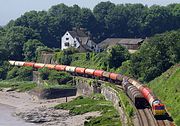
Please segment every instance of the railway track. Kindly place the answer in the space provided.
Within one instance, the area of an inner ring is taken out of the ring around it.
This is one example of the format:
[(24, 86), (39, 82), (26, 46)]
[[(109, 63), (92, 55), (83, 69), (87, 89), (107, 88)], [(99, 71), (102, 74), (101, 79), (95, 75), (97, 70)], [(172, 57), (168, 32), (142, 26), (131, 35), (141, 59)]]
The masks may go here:
[[(172, 119), (167, 116), (168, 117), (163, 117), (155, 118), (151, 110), (151, 108), (146, 108), (138, 109), (130, 99), (131, 98), (129, 98), (131, 105), (135, 108), (136, 112), (136, 121), (134, 121), (134, 126), (176, 126), (173, 123)], [(122, 87), (118, 85), (116, 87), (123, 89), (122, 88)]]
[(135, 126), (137, 125), (138, 126), (175, 126), (170, 118), (169, 120), (168, 117), (157, 118), (156, 119), (152, 113), (151, 109), (149, 108), (137, 109), (136, 107), (136, 113), (138, 120), (138, 122), (136, 122)]

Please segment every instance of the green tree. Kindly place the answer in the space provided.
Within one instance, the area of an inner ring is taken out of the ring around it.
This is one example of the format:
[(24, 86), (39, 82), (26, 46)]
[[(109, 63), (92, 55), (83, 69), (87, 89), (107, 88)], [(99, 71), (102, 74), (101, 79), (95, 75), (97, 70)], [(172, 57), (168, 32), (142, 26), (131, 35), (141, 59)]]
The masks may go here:
[(110, 68), (116, 68), (120, 66), (121, 66), (122, 62), (129, 59), (129, 55), (130, 57), (128, 50), (124, 47), (121, 46), (121, 45), (117, 45), (108, 50), (108, 63)]
[(178, 30), (179, 31), (175, 31), (167, 32), (163, 34), (159, 34), (152, 37), (146, 42), (142, 45), (139, 51), (134, 54), (133, 55), (131, 59), (132, 61), (132, 71), (133, 75), (143, 81), (149, 81), (160, 75), (163, 72), (167, 70), (171, 66), (180, 61), (180, 31)]
[(5, 35), (4, 41), (3, 45), (8, 52), (8, 58), (12, 60), (23, 60), (24, 56), (23, 58), (23, 46), (27, 40), (32, 39), (38, 39), (39, 37), (39, 35), (35, 33), (32, 29), (24, 27), (18, 26), (14, 27), (10, 27), (12, 28), (8, 29)]
[(25, 58), (25, 60), (30, 61), (35, 61), (36, 60), (35, 57), (36, 59), (35, 55), (36, 49), (40, 46), (44, 46), (40, 41), (33, 39), (35, 40), (29, 40), (24, 44), (23, 49), (24, 54)]

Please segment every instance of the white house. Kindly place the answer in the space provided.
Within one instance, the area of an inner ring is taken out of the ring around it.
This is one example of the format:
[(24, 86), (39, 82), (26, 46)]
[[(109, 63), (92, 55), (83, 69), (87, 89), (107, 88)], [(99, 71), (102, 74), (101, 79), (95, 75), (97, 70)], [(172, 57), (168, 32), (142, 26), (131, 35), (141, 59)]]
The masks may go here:
[(68, 31), (62, 36), (61, 41), (61, 50), (66, 49), (70, 47), (78, 48), (81, 51), (90, 51), (99, 52), (99, 49), (97, 44), (93, 42), (90, 36), (88, 35), (87, 34), (85, 30), (83, 29), (73, 29), (72, 31)]

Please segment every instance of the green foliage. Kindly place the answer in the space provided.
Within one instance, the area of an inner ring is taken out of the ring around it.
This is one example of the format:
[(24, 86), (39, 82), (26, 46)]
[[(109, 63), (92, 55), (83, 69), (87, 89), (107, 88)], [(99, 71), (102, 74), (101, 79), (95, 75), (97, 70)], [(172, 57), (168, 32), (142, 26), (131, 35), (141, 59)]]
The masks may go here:
[(131, 74), (132, 70), (132, 61), (130, 60), (129, 60), (122, 62), (122, 65), (118, 68), (116, 70), (117, 73), (121, 73), (122, 74), (130, 77), (131, 75), (132, 77), (132, 72)]
[(8, 71), (10, 66), (8, 62), (4, 61), (1, 65), (0, 63), (0, 80), (3, 79), (3, 80), (6, 79), (7, 74), (7, 70)]
[(72, 47), (70, 48), (64, 49), (63, 51), (64, 55), (69, 55), (80, 52), (78, 50), (78, 49)]
[(107, 57), (108, 59), (107, 54), (106, 52), (102, 52), (100, 53), (96, 53), (98, 54), (93, 53), (89, 53), (90, 57), (89, 55), (90, 59), (88, 61), (86, 58), (86, 53), (77, 53), (72, 55), (72, 60), (71, 65), (74, 66), (86, 67), (90, 68), (99, 69), (107, 70), (108, 68)]
[(42, 68), (37, 70), (39, 71), (37, 72), (40, 72), (40, 76), (42, 80), (47, 80), (51, 83), (58, 84), (65, 84), (71, 80), (72, 80), (72, 78), (69, 73), (60, 71), (52, 70), (47, 69), (49, 68)]
[(5, 81), (0, 81), (0, 88), (11, 88), (12, 90), (16, 90), (21, 92), (28, 91), (36, 87), (36, 84), (33, 82), (31, 82), (27, 81), (29, 82), (25, 81), (17, 81), (11, 80), (7, 80)]
[(148, 85), (152, 88), (153, 92), (161, 99), (164, 104), (165, 102), (166, 108), (170, 114), (173, 118), (176, 124), (176, 125), (180, 125), (180, 115), (179, 117), (180, 109), (180, 103), (179, 105), (180, 99), (180, 83), (179, 85), (180, 79), (180, 64), (177, 64), (175, 65), (169, 69), (164, 73), (160, 76), (151, 81)]
[(90, 60), (90, 53), (88, 52), (86, 52), (86, 60)]
[(65, 84), (69, 81), (72, 80), (72, 76), (70, 76), (70, 74), (66, 72), (57, 71), (55, 70), (51, 70), (49, 76), (48, 77), (49, 81), (54, 82), (60, 84)]
[(16, 67), (14, 67), (10, 70), (8, 71), (7, 75), (7, 79), (12, 79), (24, 81), (31, 81), (32, 79), (32, 74), (33, 68), (31, 67), (21, 67), (19, 68), (15, 66)]
[(23, 46), (28, 39), (38, 39), (39, 37), (39, 35), (33, 31), (33, 29), (28, 28), (19, 26), (15, 26), (10, 28), (6, 31), (6, 35), (5, 33), (3, 40), (4, 38), (3, 42), (4, 41), (2, 45), (4, 46), (8, 53), (8, 58), (14, 60), (23, 60), (23, 58), (24, 58), (22, 54), (23, 54)]
[(122, 62), (129, 59), (130, 56), (128, 50), (124, 47), (121, 46), (121, 45), (117, 45), (108, 50), (108, 60), (107, 61), (110, 68), (114, 68), (113, 67), (117, 68), (117, 67), (121, 66)]
[(103, 96), (97, 95), (98, 96), (94, 95), (90, 98), (88, 97), (84, 97), (80, 96), (75, 99), (74, 100), (67, 103), (60, 104), (54, 107), (57, 109), (66, 109), (70, 110), (70, 113), (74, 115), (74, 114), (76, 115), (83, 114), (89, 112), (95, 111), (99, 111), (101, 112), (101, 116), (99, 117), (90, 118), (90, 121), (85, 123), (86, 126), (95, 125), (107, 125), (111, 124), (112, 125), (117, 126), (121, 125), (120, 122), (118, 113), (113, 106), (111, 102), (107, 101), (104, 100)]
[(40, 41), (33, 39), (35, 40), (29, 40), (24, 44), (23, 49), (24, 54), (26, 62), (27, 61), (35, 61), (35, 57), (36, 59), (35, 55), (36, 49), (40, 46), (44, 46)]
[(180, 30), (176, 31), (167, 32), (163, 34), (156, 35), (147, 40), (147, 42), (144, 42), (139, 51), (138, 51), (134, 54), (133, 55), (131, 59), (132, 63), (132, 73), (133, 75), (141, 80), (145, 81), (149, 81), (158, 76), (169, 68), (174, 64), (179, 62), (180, 60)]
[(69, 55), (63, 55), (61, 58), (60, 64), (66, 65), (70, 65), (70, 64), (72, 60), (71, 56)]
[(72, 61), (73, 60), (71, 55), (79, 52), (78, 51), (77, 49), (72, 47), (72, 48), (65, 49), (62, 51), (56, 52), (54, 56), (54, 59), (60, 63), (61, 64), (66, 65), (70, 65)]
[(49, 74), (50, 74), (50, 70), (47, 68), (41, 68), (39, 69), (38, 70), (38, 71), (40, 74), (41, 79), (44, 80), (48, 80)]

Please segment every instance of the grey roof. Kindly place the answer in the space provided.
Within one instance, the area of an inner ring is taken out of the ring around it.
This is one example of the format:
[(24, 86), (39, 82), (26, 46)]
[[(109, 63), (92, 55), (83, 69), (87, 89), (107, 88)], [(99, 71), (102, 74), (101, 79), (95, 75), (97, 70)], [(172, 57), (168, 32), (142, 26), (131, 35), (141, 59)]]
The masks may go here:
[(135, 45), (140, 43), (143, 42), (143, 39), (139, 38), (135, 39), (137, 38), (134, 39), (128, 38), (108, 38), (106, 39), (97, 45), (102, 48), (102, 47), (105, 48), (111, 46), (115, 46), (113, 45), (120, 44), (131, 45), (135, 44)]
[(79, 37), (78, 40), (79, 38), (79, 43), (80, 41), (82, 45), (86, 45), (89, 39), (89, 37)]
[(80, 30), (75, 30), (77, 31), (68, 31), (71, 35), (73, 38), (78, 37), (88, 37), (88, 34), (87, 36), (85, 32)]

